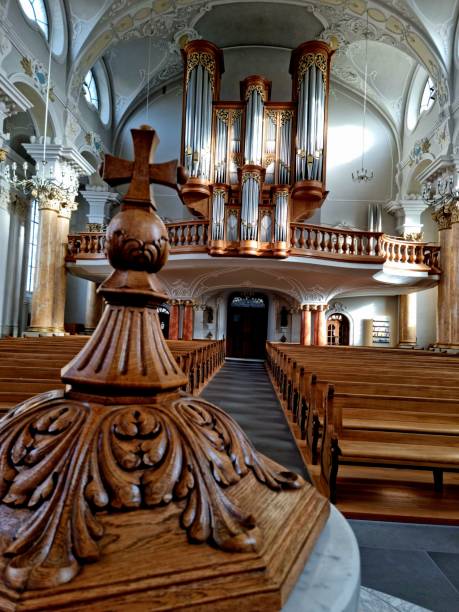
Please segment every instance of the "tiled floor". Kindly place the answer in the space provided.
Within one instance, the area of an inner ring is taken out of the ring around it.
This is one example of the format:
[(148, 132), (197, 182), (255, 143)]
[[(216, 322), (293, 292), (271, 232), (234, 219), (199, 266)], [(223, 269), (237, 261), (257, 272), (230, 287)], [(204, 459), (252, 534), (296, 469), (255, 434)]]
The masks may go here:
[[(362, 566), (362, 591), (360, 612), (414, 612), (418, 609), (407, 602), (412, 602), (432, 612), (459, 612), (459, 527), (408, 524), (352, 520), (351, 523), (360, 546)], [(306, 475), (303, 463), (291, 435), (263, 364), (242, 361), (228, 362), (203, 391), (202, 397), (221, 406), (240, 424), (258, 449), (290, 469)]]
[(427, 609), (381, 592), (376, 590), (370, 589), (366, 587), (361, 587), (359, 606), (358, 612), (432, 612)]
[(419, 525), (370, 521), (354, 521), (350, 521), (360, 546), (362, 570), (362, 585), (417, 604), (435, 612), (459, 612), (459, 527), (431, 525)]

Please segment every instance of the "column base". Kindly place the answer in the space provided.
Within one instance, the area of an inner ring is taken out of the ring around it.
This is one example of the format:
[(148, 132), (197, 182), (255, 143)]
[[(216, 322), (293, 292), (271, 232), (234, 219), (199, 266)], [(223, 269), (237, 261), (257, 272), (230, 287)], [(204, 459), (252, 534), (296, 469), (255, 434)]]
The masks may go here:
[(1, 331), (1, 337), (18, 337), (19, 328), (16, 325), (14, 326), (5, 325)]
[(443, 352), (448, 352), (455, 353), (459, 351), (459, 344), (451, 343), (435, 343), (432, 348), (435, 350), (436, 349), (440, 350)]
[(410, 349), (419, 349), (422, 348), (415, 343), (417, 342), (402, 342), (397, 345), (397, 348)]
[(29, 337), (52, 336), (65, 336), (69, 334), (63, 330), (61, 330), (49, 327), (50, 328), (42, 327), (44, 328), (38, 327), (30, 327), (23, 333), (23, 337)]

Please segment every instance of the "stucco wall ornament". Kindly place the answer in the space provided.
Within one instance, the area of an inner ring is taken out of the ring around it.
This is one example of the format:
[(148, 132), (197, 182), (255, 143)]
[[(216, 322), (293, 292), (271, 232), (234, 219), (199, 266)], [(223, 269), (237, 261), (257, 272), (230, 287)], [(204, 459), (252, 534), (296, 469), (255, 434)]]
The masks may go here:
[(421, 161), (425, 154), (430, 152), (431, 145), (431, 141), (426, 136), (420, 140), (415, 142), (412, 149), (410, 153), (410, 158), (409, 165), (412, 166), (419, 163)]
[[(48, 76), (48, 72), (42, 64), (36, 60), (24, 56), (20, 63), (25, 74), (33, 79), (35, 85), (41, 94), (46, 96)], [(54, 84), (51, 84), (49, 91), (49, 101), (54, 102), (56, 98), (54, 92)]]

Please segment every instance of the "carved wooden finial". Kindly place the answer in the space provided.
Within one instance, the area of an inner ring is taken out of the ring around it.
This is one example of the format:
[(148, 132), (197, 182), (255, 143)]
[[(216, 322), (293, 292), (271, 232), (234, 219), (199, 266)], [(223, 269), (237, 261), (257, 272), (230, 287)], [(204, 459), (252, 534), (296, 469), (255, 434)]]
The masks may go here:
[(147, 125), (142, 125), (140, 129), (131, 129), (134, 147), (134, 161), (130, 161), (107, 154), (101, 169), (102, 179), (113, 187), (130, 182), (129, 189), (123, 201), (128, 204), (152, 206), (156, 210), (155, 202), (150, 199), (150, 184), (155, 183), (174, 188), (180, 195), (180, 190), (178, 185), (186, 183), (187, 177), (185, 169), (175, 160), (157, 164), (153, 163), (154, 155), (159, 143), (159, 139), (155, 130)]

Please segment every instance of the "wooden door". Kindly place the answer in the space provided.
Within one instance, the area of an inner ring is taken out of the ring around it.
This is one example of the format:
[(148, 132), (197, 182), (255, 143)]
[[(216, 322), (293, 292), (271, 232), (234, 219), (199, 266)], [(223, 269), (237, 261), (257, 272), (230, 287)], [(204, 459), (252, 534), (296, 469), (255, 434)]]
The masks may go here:
[(237, 294), (233, 294), (230, 298), (228, 304), (227, 329), (227, 357), (252, 358), (264, 359), (267, 334), (268, 301), (266, 297), (258, 294), (248, 297)]

